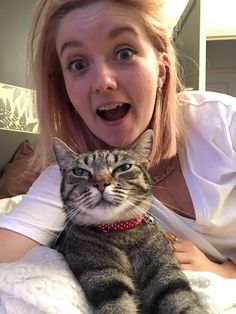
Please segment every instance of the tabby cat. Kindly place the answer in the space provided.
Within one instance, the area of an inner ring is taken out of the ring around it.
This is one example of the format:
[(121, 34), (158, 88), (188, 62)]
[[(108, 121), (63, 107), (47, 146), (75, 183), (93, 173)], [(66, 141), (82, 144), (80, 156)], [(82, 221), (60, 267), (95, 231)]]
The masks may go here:
[(64, 229), (57, 242), (56, 247), (65, 257), (71, 269), (80, 283), (94, 312), (104, 314), (167, 313), (206, 313), (195, 294), (193, 293), (185, 276), (180, 269), (166, 238), (157, 223), (149, 218), (148, 210), (152, 199), (150, 178), (146, 169), (152, 146), (153, 135), (151, 130), (147, 130), (129, 150), (104, 150), (85, 153), (78, 155), (58, 139), (54, 139), (54, 152), (62, 173), (61, 196), (67, 216), (67, 222)]

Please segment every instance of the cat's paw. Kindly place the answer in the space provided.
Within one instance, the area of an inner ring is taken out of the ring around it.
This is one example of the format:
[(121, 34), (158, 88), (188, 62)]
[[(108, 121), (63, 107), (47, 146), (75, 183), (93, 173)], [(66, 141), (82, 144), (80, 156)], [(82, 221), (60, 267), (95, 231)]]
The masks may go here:
[(137, 301), (131, 296), (127, 294), (128, 295), (123, 295), (122, 297), (117, 300), (114, 300), (101, 306), (98, 310), (95, 311), (96, 314), (137, 314), (139, 313), (138, 308)]

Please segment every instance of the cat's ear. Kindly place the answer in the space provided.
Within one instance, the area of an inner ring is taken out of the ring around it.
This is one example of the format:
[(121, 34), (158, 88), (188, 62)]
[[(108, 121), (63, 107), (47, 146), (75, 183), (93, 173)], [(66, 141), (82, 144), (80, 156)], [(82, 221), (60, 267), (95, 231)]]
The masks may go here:
[(153, 131), (150, 129), (148, 129), (141, 135), (133, 145), (131, 148), (132, 150), (138, 154), (141, 160), (145, 161), (149, 160), (150, 157), (152, 152), (153, 140)]
[(55, 157), (61, 169), (65, 168), (72, 159), (75, 154), (75, 152), (70, 148), (61, 140), (55, 137), (52, 140), (53, 149)]

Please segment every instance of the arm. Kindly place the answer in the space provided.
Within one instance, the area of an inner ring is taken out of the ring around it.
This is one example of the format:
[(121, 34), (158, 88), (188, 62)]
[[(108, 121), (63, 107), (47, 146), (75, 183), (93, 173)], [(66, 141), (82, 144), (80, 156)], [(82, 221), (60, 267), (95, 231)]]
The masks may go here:
[(236, 263), (229, 260), (223, 263), (219, 264), (212, 261), (207, 258), (205, 254), (198, 249), (193, 243), (187, 240), (177, 239), (173, 245), (175, 250), (175, 255), (179, 263), (182, 270), (186, 270), (203, 271), (212, 272), (221, 276), (225, 278), (236, 278)]
[[(214, 237), (218, 239), (222, 246), (224, 241), (230, 245), (232, 250), (235, 250), (236, 237), (235, 228), (236, 224), (235, 213), (236, 191), (235, 187), (236, 183), (235, 166), (236, 162), (236, 98), (222, 94), (206, 93), (207, 97), (200, 105), (195, 107), (196, 110), (186, 116), (189, 128), (185, 131), (192, 146), (185, 146), (188, 151), (188, 157), (191, 162), (190, 175), (193, 176), (198, 188), (192, 188), (192, 191), (201, 190), (202, 201), (204, 204), (204, 209), (199, 208), (199, 204), (194, 206), (199, 220), (200, 217), (201, 232)], [(236, 278), (236, 261), (227, 261), (221, 264), (215, 263), (211, 261), (195, 246), (190, 242), (179, 238), (179, 242), (174, 244), (176, 249), (175, 254), (182, 269), (191, 270), (210, 271), (227, 278)], [(199, 155), (200, 144), (203, 143), (204, 153)], [(209, 116), (211, 118), (212, 124), (208, 127)], [(199, 141), (194, 143), (194, 137)], [(214, 169), (214, 174), (212, 177), (212, 170), (209, 169)], [(199, 198), (199, 193), (194, 196)], [(208, 233), (210, 229), (211, 234)]]
[(0, 217), (0, 262), (9, 262), (14, 261), (25, 255), (28, 251), (39, 244), (47, 246), (51, 245), (59, 232), (63, 229), (65, 216), (62, 207), (59, 194), (60, 180), (59, 168), (51, 167), (41, 175), (34, 183), (26, 195), (24, 195), (21, 202), (15, 206), (12, 210), (5, 215)]
[(13, 262), (19, 259), (25, 255), (30, 249), (39, 245), (37, 242), (27, 237), (16, 232), (1, 228), (0, 231), (0, 248), (1, 246), (0, 255), (0, 263)]

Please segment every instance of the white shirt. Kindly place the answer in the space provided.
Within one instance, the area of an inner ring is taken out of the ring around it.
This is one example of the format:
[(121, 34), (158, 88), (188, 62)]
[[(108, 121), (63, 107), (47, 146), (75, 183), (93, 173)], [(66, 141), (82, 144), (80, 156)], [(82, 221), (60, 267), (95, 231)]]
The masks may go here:
[[(179, 109), (183, 119), (183, 128), (185, 143), (185, 147), (179, 154), (181, 167), (192, 199), (196, 214), (196, 221), (182, 217), (172, 212), (157, 200), (153, 201), (152, 213), (161, 221), (164, 228), (174, 231), (178, 235), (191, 240), (205, 252), (219, 260), (223, 261), (225, 257), (236, 259), (236, 98), (218, 93), (193, 91), (187, 93), (180, 102)], [(52, 165), (36, 180), (21, 202), (8, 214), (0, 218), (0, 226), (23, 234), (44, 245), (50, 245), (55, 239), (57, 234), (63, 227), (65, 216), (63, 212), (59, 193), (61, 177), (58, 165)]]
[(226, 257), (236, 258), (236, 98), (224, 95), (224, 94), (191, 92), (189, 100), (181, 102), (180, 108), (182, 113), (185, 131), (185, 150), (179, 153), (181, 167), (194, 205), (196, 216), (196, 220), (192, 226), (193, 229), (201, 234)]

